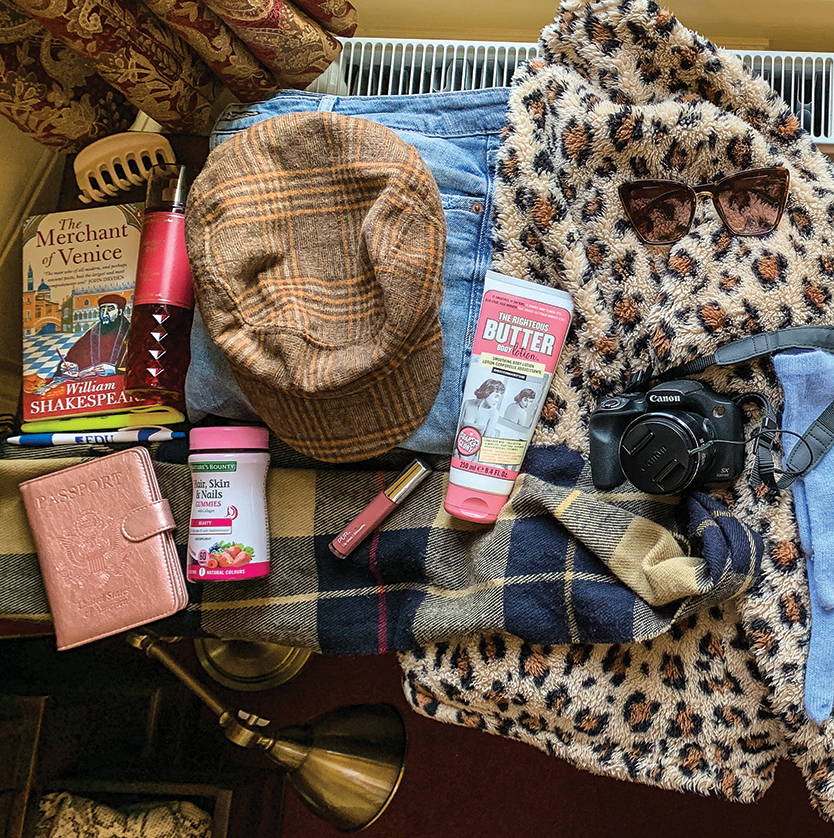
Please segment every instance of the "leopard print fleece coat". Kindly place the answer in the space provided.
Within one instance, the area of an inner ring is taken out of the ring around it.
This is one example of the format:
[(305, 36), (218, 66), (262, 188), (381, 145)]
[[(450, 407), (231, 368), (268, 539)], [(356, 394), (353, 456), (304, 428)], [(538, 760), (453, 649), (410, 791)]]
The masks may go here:
[[(576, 307), (572, 331), (534, 438), (535, 446), (566, 445), (588, 456), (588, 416), (603, 396), (625, 391), (631, 374), (650, 366), (658, 373), (754, 333), (807, 324), (834, 325), (834, 166), (812, 143), (787, 105), (733, 56), (687, 28), (651, 0), (564, 0), (553, 23), (542, 30), (537, 57), (519, 68), (512, 82), (507, 126), (498, 159), (494, 267), (502, 272), (569, 291)], [(769, 788), (779, 758), (795, 759), (806, 778), (812, 801), (826, 818), (834, 816), (834, 721), (818, 725), (807, 718), (803, 705), (804, 664), (810, 629), (809, 593), (790, 492), (751, 487), (748, 473), (715, 495), (765, 539), (766, 551), (760, 583), (743, 597), (697, 615), (650, 642), (616, 645), (537, 646), (507, 635), (477, 635), (423, 648), (401, 656), (406, 694), (417, 711), (440, 720), (520, 739), (592, 772), (749, 803)], [(787, 207), (776, 231), (762, 238), (736, 237), (724, 227), (711, 201), (699, 201), (690, 232), (671, 246), (646, 246), (629, 225), (618, 196), (619, 183), (650, 176), (697, 184), (712, 182), (743, 169), (786, 166), (792, 179)], [(707, 371), (701, 377), (722, 394), (766, 393), (778, 411), (783, 399), (770, 359)], [(748, 409), (746, 431), (751, 433), (762, 419), (756, 408)]]

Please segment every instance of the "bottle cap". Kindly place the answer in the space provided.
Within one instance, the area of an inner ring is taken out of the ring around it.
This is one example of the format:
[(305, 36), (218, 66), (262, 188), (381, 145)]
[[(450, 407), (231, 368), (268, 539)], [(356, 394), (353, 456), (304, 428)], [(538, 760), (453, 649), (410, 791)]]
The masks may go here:
[(154, 165), (151, 169), (148, 179), (146, 191), (145, 212), (162, 211), (184, 213), (189, 185), (185, 166), (172, 163)]
[(507, 496), (478, 491), (460, 486), (450, 482), (448, 486), (444, 502), (444, 509), (450, 514), (458, 518), (479, 523), (492, 523), (496, 521), (499, 514), (507, 500)]
[(267, 449), (269, 445), (269, 432), (267, 428), (255, 426), (218, 426), (216, 427), (203, 427), (191, 429), (189, 436), (189, 446), (191, 450), (220, 450), (243, 449)]

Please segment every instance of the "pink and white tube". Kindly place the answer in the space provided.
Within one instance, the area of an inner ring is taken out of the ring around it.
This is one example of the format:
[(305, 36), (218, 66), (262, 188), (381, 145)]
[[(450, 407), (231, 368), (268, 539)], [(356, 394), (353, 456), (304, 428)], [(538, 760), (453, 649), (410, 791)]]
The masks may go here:
[(512, 489), (540, 414), (571, 321), (573, 306), (570, 296), (564, 291), (488, 271), (458, 423), (444, 508), (455, 517), (482, 523), (491, 523), (496, 520)]

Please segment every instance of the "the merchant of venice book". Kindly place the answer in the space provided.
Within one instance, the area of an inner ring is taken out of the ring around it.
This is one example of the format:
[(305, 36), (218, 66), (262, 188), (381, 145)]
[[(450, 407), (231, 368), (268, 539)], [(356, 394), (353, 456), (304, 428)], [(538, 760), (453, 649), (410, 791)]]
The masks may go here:
[(45, 214), (28, 218), (23, 225), (23, 430), (59, 430), (63, 427), (113, 427), (141, 423), (169, 423), (183, 420), (182, 407), (124, 393), (124, 369), (142, 222), (142, 203), (129, 203)]

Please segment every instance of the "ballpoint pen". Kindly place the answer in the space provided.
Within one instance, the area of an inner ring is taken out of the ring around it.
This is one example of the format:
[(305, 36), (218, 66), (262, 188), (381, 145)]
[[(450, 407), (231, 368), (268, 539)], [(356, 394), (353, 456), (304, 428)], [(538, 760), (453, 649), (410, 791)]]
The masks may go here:
[(56, 446), (66, 444), (99, 444), (164, 441), (185, 438), (185, 432), (154, 428), (140, 428), (136, 429), (107, 432), (103, 431), (86, 433), (38, 433), (24, 434), (8, 438), (6, 442), (14, 445), (38, 447)]

